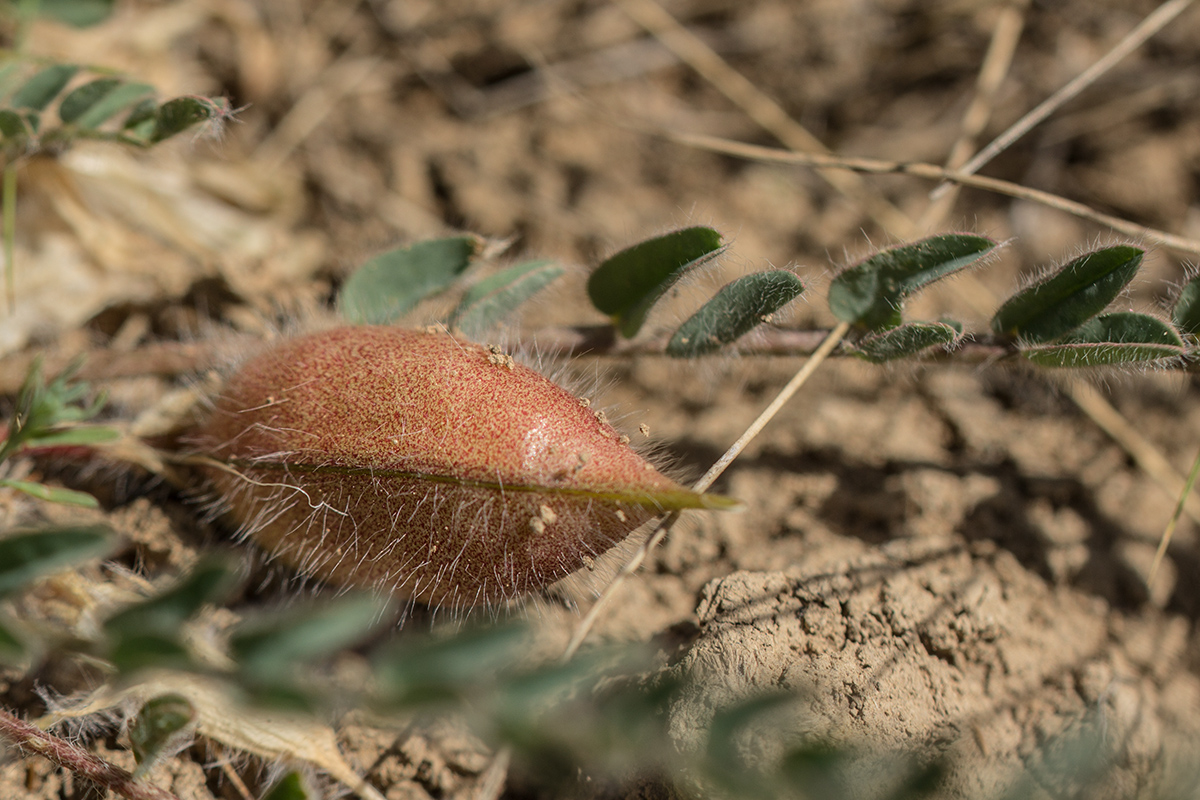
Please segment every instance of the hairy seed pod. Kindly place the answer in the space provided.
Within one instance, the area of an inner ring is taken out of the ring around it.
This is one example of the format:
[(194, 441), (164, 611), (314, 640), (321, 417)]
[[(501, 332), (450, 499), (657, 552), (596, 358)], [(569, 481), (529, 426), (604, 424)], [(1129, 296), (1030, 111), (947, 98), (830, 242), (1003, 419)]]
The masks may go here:
[(287, 340), (244, 365), (228, 383), (195, 441), (198, 452), (225, 465), (205, 468), (232, 519), (270, 553), (305, 573), (340, 584), (383, 588), (399, 596), (432, 604), (463, 606), (500, 602), (536, 590), (584, 566), (660, 511), (687, 508), (730, 508), (737, 504), (727, 498), (696, 494), (661, 474), (629, 447), (627, 440), (585, 402), (496, 349), (462, 341), (450, 335), (386, 327), (350, 327)]

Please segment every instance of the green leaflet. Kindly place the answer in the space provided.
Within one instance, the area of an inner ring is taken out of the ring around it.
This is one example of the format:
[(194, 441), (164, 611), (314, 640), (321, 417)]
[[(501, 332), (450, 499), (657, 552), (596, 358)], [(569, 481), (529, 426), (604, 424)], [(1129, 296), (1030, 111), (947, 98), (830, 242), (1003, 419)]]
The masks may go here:
[(985, 237), (967, 234), (946, 234), (886, 249), (843, 271), (832, 282), (828, 297), (829, 307), (837, 318), (872, 330), (880, 330), (898, 325), (902, 321), (901, 309), (904, 299), (933, 282), (963, 269), (993, 251), (998, 243)]
[(477, 251), (478, 244), (476, 238), (463, 236), (419, 242), (407, 247), (386, 252), (367, 261), (346, 280), (338, 297), (339, 312), (346, 321), (362, 324), (385, 324), (395, 322), (424, 299), (446, 289), (466, 270)]
[(1169, 324), (1148, 315), (1129, 312), (1120, 312), (1096, 317), (1075, 330), (1068, 336), (1049, 344), (1025, 347), (1020, 351), (1024, 357), (1037, 364), (1048, 367), (1086, 367), (1148, 362), (1181, 357), (1187, 352), (1179, 335)]
[(991, 326), (996, 333), (1017, 337), (1026, 342), (1037, 344), (1046, 343), (1062, 337), (1104, 310), (1133, 278), (1141, 264), (1144, 250), (1129, 246), (1115, 246), (1094, 251), (1071, 261), (1055, 273), (1013, 296), (1001, 306), (992, 319)]
[(1184, 333), (1195, 336), (1200, 335), (1200, 276), (1189, 281), (1183, 288), (1172, 309), (1172, 321), (1177, 328)]
[(598, 310), (612, 317), (622, 335), (630, 339), (639, 331), (650, 309), (673, 284), (689, 270), (715, 257), (724, 250), (720, 234), (712, 228), (697, 226), (683, 229), (644, 241), (617, 253), (600, 264), (588, 279), (587, 286), (589, 298)]
[(11, 105), (16, 108), (25, 108), (41, 111), (59, 94), (79, 69), (78, 65), (66, 64), (55, 64), (36, 73), (17, 90), (11, 100)]
[(854, 345), (854, 353), (865, 360), (875, 363), (883, 363), (894, 360), (916, 356), (933, 347), (952, 345), (961, 335), (961, 328), (946, 322), (910, 322), (885, 331), (867, 336)]
[(801, 294), (804, 288), (798, 277), (786, 270), (774, 270), (745, 276), (728, 284), (686, 321), (673, 335), (666, 348), (667, 355), (679, 358), (692, 358), (712, 353), (742, 337), (778, 310)]
[(78, 563), (107, 554), (113, 546), (113, 538), (109, 529), (103, 526), (82, 526), (78, 527), (60, 527), (17, 532), (0, 539), (0, 597), (6, 596), (38, 578), (64, 569)]
[(97, 508), (99, 504), (95, 497), (87, 493), (58, 487), (52, 487), (41, 483), (11, 479), (0, 480), (0, 486), (11, 488), (45, 501), (74, 505), (89, 508)]
[(187, 698), (177, 694), (166, 694), (153, 697), (145, 703), (129, 727), (128, 734), (137, 766), (134, 775), (135, 780), (141, 778), (152, 768), (159, 757), (172, 749), (196, 718), (196, 711)]
[(504, 321), (520, 306), (563, 274), (564, 268), (548, 260), (539, 260), (521, 264), (502, 271), (481, 281), (466, 292), (448, 321), (451, 327), (461, 330), (469, 337), (477, 337)]

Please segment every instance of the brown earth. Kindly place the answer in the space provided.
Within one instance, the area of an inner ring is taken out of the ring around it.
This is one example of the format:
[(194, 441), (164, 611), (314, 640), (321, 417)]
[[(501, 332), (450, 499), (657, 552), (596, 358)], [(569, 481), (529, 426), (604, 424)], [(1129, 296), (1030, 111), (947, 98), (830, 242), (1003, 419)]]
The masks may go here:
[[(120, 4), (112, 22), (82, 33), (39, 22), (29, 40), (34, 53), (113, 66), (154, 82), (163, 94), (226, 94), (242, 112), (213, 140), (187, 137), (143, 155), (90, 146), (23, 166), (18, 225), (17, 312), (0, 323), (0, 349), (13, 366), (26, 354), (135, 353), (154, 342), (222, 343), (223, 359), (242, 346), (232, 332), (261, 337), (319, 315), (344, 274), (377, 250), (454, 229), (513, 241), (505, 258), (545, 257), (584, 267), (625, 244), (684, 223), (714, 224), (734, 242), (729, 255), (681, 290), (651, 322), (665, 330), (728, 279), (770, 264), (792, 264), (811, 287), (784, 325), (829, 326), (822, 290), (832, 269), (880, 245), (942, 230), (967, 228), (1010, 242), (998, 259), (972, 276), (928, 291), (910, 311), (919, 319), (951, 314), (976, 331), (1017, 280), (1096, 241), (1120, 240), (1110, 230), (1027, 202), (966, 190), (940, 220), (922, 219), (931, 185), (895, 175), (865, 181), (913, 221), (886, 227), (812, 171), (714, 156), (643, 132), (656, 127), (777, 145), (743, 110), (641, 28), (615, 2), (185, 0)], [(1146, 587), (1150, 560), (1176, 501), (1070, 399), (1088, 388), (1006, 364), (881, 368), (840, 359), (825, 366), (716, 486), (748, 504), (745, 514), (696, 517), (670, 537), (596, 625), (596, 641), (656, 641), (688, 690), (667, 714), (673, 744), (682, 751), (700, 749), (713, 712), (765, 689), (798, 690), (802, 707), (770, 729), (747, 732), (742, 756), (768, 762), (792, 736), (850, 749), (845, 796), (880, 797), (911, 767), (945, 760), (943, 797), (1193, 797), (1200, 752), (1200, 597), (1195, 520), (1185, 515), (1156, 584)], [(1011, 13), (1024, 25), (1010, 65), (975, 150), (1102, 55), (1156, 6), (1151, 2), (755, 2), (676, 0), (668, 10), (835, 153), (943, 163), (955, 142), (993, 33)], [(1200, 105), (1196, 50), (1200, 13), (1191, 9), (983, 170), (1175, 234), (1199, 236)], [(604, 396), (627, 429), (642, 424), (683, 471), (698, 475), (735, 439), (802, 361), (798, 358), (725, 357), (686, 366), (659, 358), (582, 358), (566, 369), (609, 387)], [(58, 470), (56, 465), (20, 463), (101, 495), (105, 519), (132, 542), (131, 571), (107, 567), (40, 588), (27, 607), (69, 628), (93, 609), (168, 583), (225, 533), (179, 494), (150, 486), (139, 472)], [(449, 722), (393, 733), (353, 721), (337, 731), (344, 758), (387, 798), (472, 797), (504, 763)], [(1191, 379), (1152, 374), (1090, 376), (1100, 391), (1180, 474), (1194, 458), (1200, 411)], [(214, 376), (172, 367), (167, 375), (102, 380), (117, 416), (152, 434)], [(184, 798), (239, 798), (231, 772), (256, 785), (258, 760), (213, 766), (236, 749), (202, 741), (159, 768), (155, 780)], [(582, 267), (527, 312), (512, 339), (533, 342), (540, 326), (602, 322), (582, 303)], [(0, 773), (2, 797), (88, 798), (80, 783), (33, 759), (10, 762)], [(1154, 249), (1123, 307), (1155, 308), (1184, 274), (1183, 255)], [(548, 659), (561, 650), (580, 614), (551, 595), (527, 606)], [(1097, 775), (1064, 769), (1063, 742), (1100, 731), (1090, 746)], [(5, 525), (68, 513), (5, 497)], [(39, 713), (28, 683), (10, 684), (9, 704)], [(124, 765), (133, 763), (119, 735), (92, 745)], [(79, 675), (40, 675), (54, 692), (81, 689)]]

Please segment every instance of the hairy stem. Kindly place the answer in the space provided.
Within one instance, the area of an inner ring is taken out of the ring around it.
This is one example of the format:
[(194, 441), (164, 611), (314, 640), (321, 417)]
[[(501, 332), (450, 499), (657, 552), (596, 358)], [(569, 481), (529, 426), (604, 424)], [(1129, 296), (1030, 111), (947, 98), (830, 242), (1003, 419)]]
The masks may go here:
[(26, 754), (41, 755), (56, 765), (112, 791), (129, 800), (180, 800), (177, 796), (159, 788), (134, 780), (131, 773), (75, 745), (20, 719), (5, 709), (0, 709), (0, 737)]

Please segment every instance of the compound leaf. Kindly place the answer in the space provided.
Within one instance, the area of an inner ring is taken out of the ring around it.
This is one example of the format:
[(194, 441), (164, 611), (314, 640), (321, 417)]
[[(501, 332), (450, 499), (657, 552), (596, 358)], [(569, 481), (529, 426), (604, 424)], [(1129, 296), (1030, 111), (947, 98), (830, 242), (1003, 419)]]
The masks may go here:
[(804, 288), (798, 277), (788, 270), (775, 270), (745, 276), (726, 285), (679, 328), (668, 343), (666, 351), (671, 357), (692, 358), (711, 353), (735, 341), (766, 320), (769, 316), (801, 294)]
[(702, 263), (715, 257), (724, 249), (720, 234), (712, 228), (698, 226), (686, 228), (641, 242), (617, 253), (601, 263), (588, 279), (587, 286), (589, 297), (598, 310), (612, 317), (622, 335), (630, 339), (639, 331), (651, 307), (683, 274)]
[(1051, 342), (1069, 333), (1103, 311), (1133, 278), (1141, 264), (1144, 251), (1133, 246), (1114, 246), (1093, 251), (1073, 260), (1053, 274), (1016, 294), (1002, 305), (990, 323), (996, 333), (1018, 337), (1026, 342), (1036, 344)]
[(466, 270), (477, 251), (477, 239), (463, 236), (419, 242), (407, 247), (386, 252), (367, 261), (346, 280), (338, 299), (339, 313), (348, 321), (360, 324), (384, 324), (396, 321), (424, 299), (446, 289)]

